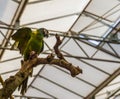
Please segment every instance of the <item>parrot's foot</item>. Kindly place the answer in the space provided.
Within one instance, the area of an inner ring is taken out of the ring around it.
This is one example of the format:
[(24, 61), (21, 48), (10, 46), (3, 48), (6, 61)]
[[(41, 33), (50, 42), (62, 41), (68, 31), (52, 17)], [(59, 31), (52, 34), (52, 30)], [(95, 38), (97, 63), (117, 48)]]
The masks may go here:
[(30, 54), (29, 60), (32, 60), (33, 58), (37, 58), (38, 54), (34, 51), (31, 51)]

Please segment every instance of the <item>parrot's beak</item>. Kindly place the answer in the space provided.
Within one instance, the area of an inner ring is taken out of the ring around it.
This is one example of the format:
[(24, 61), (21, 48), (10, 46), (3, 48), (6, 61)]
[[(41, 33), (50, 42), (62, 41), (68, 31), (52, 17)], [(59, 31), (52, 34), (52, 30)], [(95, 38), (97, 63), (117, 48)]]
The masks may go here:
[(47, 38), (49, 37), (49, 33), (48, 30), (44, 29), (44, 37), (48, 37)]

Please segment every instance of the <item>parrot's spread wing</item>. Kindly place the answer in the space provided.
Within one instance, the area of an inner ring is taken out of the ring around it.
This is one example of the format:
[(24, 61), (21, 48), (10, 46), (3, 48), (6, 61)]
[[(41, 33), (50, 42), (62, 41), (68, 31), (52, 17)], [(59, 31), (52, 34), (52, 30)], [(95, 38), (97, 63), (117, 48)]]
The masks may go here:
[(21, 28), (16, 31), (12, 36), (12, 39), (16, 41), (15, 42), (19, 43), (18, 44), (17, 46), (20, 51), (21, 54), (23, 54), (25, 48), (32, 34), (32, 30), (30, 28), (24, 27), (25, 28)]

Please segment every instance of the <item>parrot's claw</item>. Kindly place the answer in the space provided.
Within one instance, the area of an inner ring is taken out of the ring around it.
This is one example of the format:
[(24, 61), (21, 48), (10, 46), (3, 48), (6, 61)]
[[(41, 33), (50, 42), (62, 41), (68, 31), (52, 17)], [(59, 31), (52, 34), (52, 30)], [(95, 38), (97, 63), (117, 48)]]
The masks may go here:
[(37, 57), (38, 56), (36, 52), (35, 51), (31, 51), (30, 54), (29, 60), (30, 58), (30, 60)]

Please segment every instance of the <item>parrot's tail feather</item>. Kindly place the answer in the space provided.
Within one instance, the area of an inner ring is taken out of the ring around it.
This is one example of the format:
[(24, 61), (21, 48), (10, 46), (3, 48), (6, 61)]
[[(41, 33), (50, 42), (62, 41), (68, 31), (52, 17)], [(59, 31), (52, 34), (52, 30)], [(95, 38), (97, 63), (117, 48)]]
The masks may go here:
[[(18, 90), (18, 92), (19, 90), (21, 94), (24, 95), (25, 94), (27, 90), (27, 86), (28, 80), (29, 77), (28, 77), (19, 85)], [(33, 71), (33, 69), (31, 69), (29, 76), (32, 77)]]
[(28, 77), (21, 83), (22, 84), (18, 87), (18, 91), (22, 90), (21, 91), (20, 93), (23, 95), (26, 93), (27, 89)]
[(21, 90), (21, 94), (24, 95), (26, 93), (27, 89), (28, 77), (23, 81), (23, 82)]

